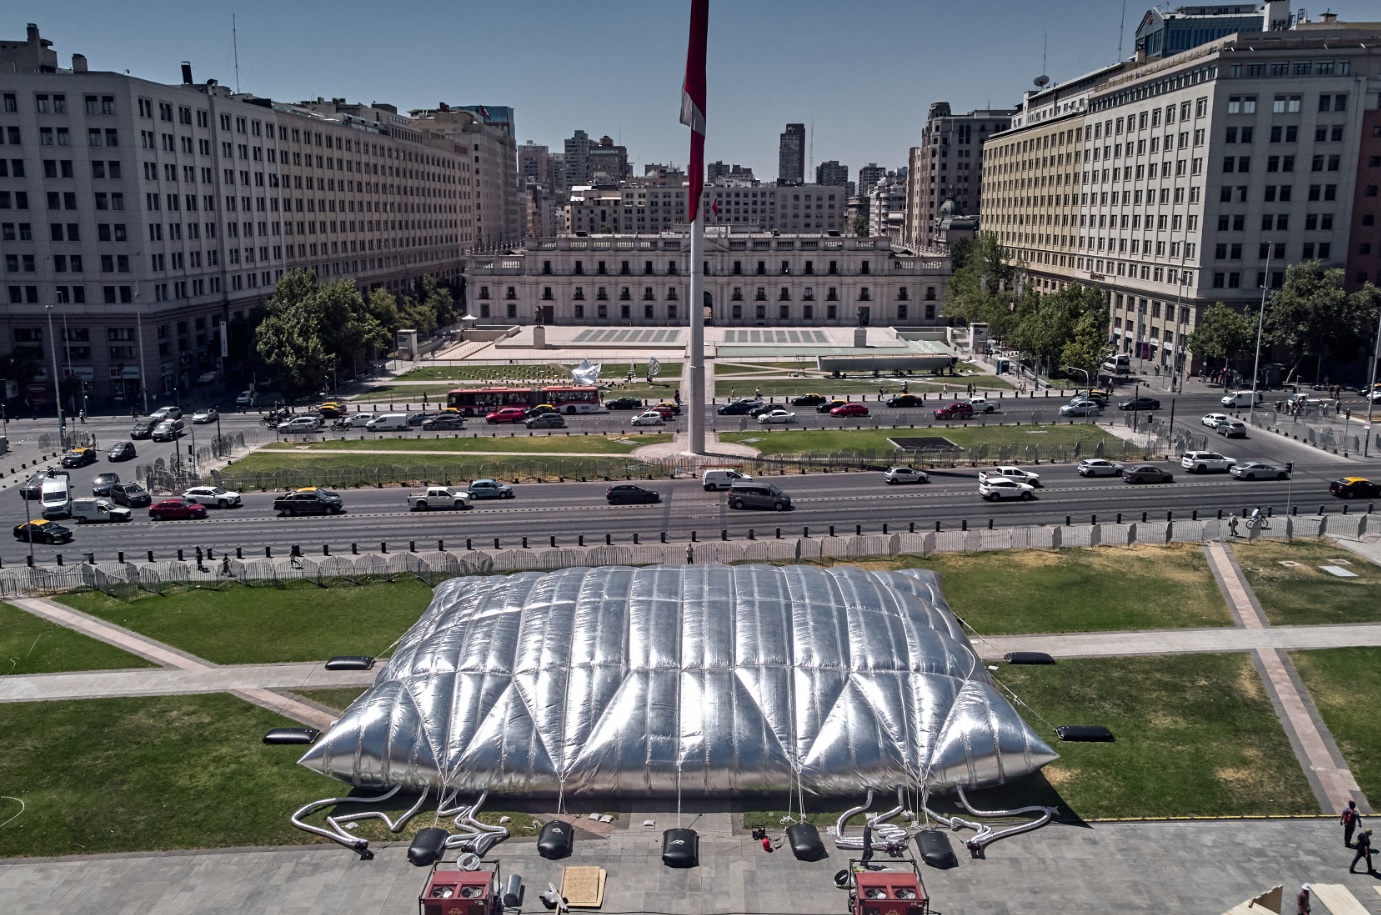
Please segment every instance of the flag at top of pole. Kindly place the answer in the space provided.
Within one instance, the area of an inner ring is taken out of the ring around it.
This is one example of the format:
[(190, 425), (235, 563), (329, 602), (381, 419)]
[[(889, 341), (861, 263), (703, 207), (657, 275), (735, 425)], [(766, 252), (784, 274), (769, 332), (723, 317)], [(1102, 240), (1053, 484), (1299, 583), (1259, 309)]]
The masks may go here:
[(680, 121), (692, 129), (689, 171), (688, 222), (693, 222), (697, 219), (704, 178), (704, 146), (706, 123), (705, 113), (708, 0), (692, 0), (688, 51), (681, 107)]

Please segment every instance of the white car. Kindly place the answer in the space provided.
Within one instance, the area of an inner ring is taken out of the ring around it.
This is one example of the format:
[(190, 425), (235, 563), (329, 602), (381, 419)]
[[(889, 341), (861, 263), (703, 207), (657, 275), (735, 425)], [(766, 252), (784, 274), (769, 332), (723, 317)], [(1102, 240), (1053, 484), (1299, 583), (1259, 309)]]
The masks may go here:
[(205, 424), (215, 422), (219, 419), (218, 411), (213, 407), (196, 411), (193, 415), (192, 420), (193, 424)]
[(1082, 459), (1077, 466), (1077, 470), (1080, 475), (1085, 477), (1108, 476), (1119, 476), (1122, 470), (1123, 466), (1101, 458)]
[(976, 413), (980, 412), (985, 413), (992, 413), (1000, 408), (998, 404), (983, 397), (970, 397), (966, 401)]
[(1004, 499), (1019, 499), (1029, 501), (1035, 497), (1034, 487), (1027, 483), (1003, 477), (994, 476), (980, 482), (979, 487), (979, 492), (983, 499), (990, 501), (998, 501)]
[(631, 425), (636, 426), (660, 426), (666, 424), (661, 414), (653, 409), (639, 414), (631, 420)]
[(884, 476), (886, 484), (919, 483), (929, 483), (929, 477), (926, 472), (907, 466), (894, 466), (885, 471)]
[(979, 482), (1004, 478), (1024, 483), (1036, 488), (1041, 486), (1040, 478), (1038, 474), (1024, 470), (1014, 466), (1000, 465), (991, 469), (979, 472)]
[(209, 508), (213, 507), (220, 508), (241, 507), (241, 493), (233, 491), (229, 491), (215, 486), (198, 486), (190, 488), (182, 493), (182, 497), (191, 502), (196, 502)]
[(1076, 400), (1064, 405), (1059, 408), (1059, 416), (1073, 416), (1096, 417), (1101, 415), (1101, 407), (1094, 400)]
[(796, 413), (782, 409), (774, 409), (769, 412), (758, 415), (758, 422), (761, 424), (788, 424), (796, 421)]
[(244, 390), (236, 397), (236, 406), (254, 406), (257, 400), (257, 394), (249, 390)]
[(1227, 415), (1220, 413), (1210, 413), (1203, 416), (1200, 421), (1203, 426), (1215, 429), (1220, 423), (1230, 420)]
[(1211, 451), (1190, 451), (1185, 453), (1181, 460), (1181, 466), (1192, 473), (1227, 472), (1236, 464), (1236, 460)]

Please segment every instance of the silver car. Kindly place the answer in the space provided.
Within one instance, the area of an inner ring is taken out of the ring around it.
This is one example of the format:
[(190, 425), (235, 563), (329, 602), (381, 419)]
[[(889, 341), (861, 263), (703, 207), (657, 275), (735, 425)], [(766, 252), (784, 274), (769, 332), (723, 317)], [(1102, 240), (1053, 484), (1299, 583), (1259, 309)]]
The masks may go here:
[(1079, 400), (1064, 405), (1059, 408), (1059, 415), (1066, 417), (1098, 417), (1101, 413), (1101, 408), (1097, 402), (1090, 400)]
[(1077, 472), (1083, 477), (1111, 476), (1119, 476), (1123, 470), (1123, 466), (1101, 458), (1082, 459), (1077, 466)]
[(907, 466), (895, 466), (887, 469), (884, 474), (886, 484), (921, 483), (929, 483), (929, 477), (927, 472)]

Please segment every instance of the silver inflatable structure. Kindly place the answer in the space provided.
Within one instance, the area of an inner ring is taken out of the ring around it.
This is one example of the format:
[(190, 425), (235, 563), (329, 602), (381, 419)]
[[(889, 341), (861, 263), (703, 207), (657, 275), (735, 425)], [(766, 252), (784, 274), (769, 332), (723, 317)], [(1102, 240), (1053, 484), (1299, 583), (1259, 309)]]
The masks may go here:
[(748, 791), (807, 791), (833, 795), (902, 786), (921, 792), (992, 786), (1033, 772), (1057, 756), (1024, 722), (992, 682), (940, 593), (937, 578), (928, 571), (872, 572), (850, 567), (693, 565), (687, 566), (576, 568), (555, 572), (452, 579), (437, 588), (429, 609), (402, 638), (374, 684), (301, 759), (302, 765), (358, 787), (562, 795), (567, 792), (720, 795)]

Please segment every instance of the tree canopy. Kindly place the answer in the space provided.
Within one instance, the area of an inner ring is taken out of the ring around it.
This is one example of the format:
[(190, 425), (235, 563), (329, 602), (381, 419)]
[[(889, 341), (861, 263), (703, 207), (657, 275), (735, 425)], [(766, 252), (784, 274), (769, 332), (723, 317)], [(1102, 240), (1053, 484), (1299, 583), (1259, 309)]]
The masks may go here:
[(1310, 357), (1316, 358), (1320, 377), (1324, 353), (1342, 362), (1350, 361), (1367, 348), (1373, 337), (1381, 295), (1369, 281), (1362, 289), (1349, 295), (1343, 287), (1344, 272), (1338, 268), (1326, 269), (1320, 261), (1308, 261), (1289, 265), (1283, 286), (1272, 293), (1265, 308), (1264, 321), (1266, 340), (1287, 350), (1291, 361), (1291, 376), (1297, 375)]
[(1252, 351), (1255, 345), (1256, 323), (1254, 316), (1249, 316), (1219, 302), (1204, 311), (1188, 340), (1188, 346), (1194, 353), (1216, 360), (1224, 360), (1229, 363)]

